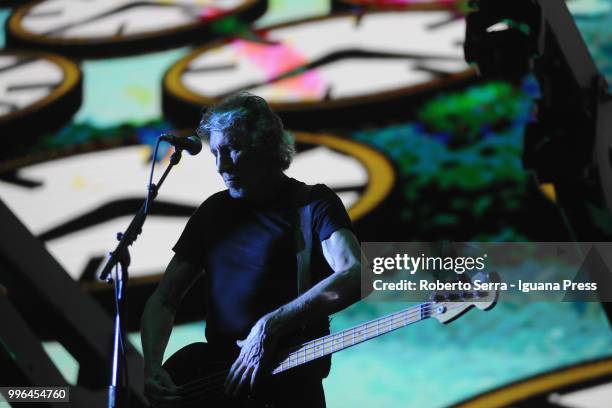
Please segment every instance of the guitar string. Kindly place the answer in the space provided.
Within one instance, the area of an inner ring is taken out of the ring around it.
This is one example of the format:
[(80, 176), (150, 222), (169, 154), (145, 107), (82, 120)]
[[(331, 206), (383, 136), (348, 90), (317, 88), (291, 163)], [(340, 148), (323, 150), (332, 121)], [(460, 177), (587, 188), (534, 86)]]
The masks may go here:
[[(194, 397), (201, 398), (207, 394), (217, 390), (218, 394), (222, 389), (229, 370), (224, 370), (199, 379), (194, 380), (179, 387), (180, 390), (186, 392), (182, 399), (193, 399)], [(367, 328), (362, 342), (377, 336), (366, 339), (365, 337), (381, 329), (385, 330), (389, 327), (398, 323), (405, 319), (413, 317), (421, 312), (421, 310), (413, 310), (407, 309), (379, 319), (391, 319), (391, 322), (385, 322), (377, 328), (375, 327)], [(333, 337), (337, 337), (341, 333), (345, 333), (342, 337), (347, 336), (345, 332), (353, 329), (348, 329), (333, 335), (329, 335), (331, 342), (324, 342), (333, 344)], [(419, 305), (414, 307), (427, 311), (431, 309), (433, 304), (431, 303), (424, 307)], [(403, 325), (390, 329), (389, 332), (406, 326)], [(449, 307), (448, 305), (447, 310), (451, 310), (457, 308), (458, 306)], [(304, 348), (304, 352), (312, 350), (315, 348)], [(308, 358), (316, 356), (316, 353), (311, 353)], [(360, 342), (357, 342), (346, 347), (347, 348)], [(319, 357), (316, 357), (308, 361), (311, 361)], [(401, 318), (394, 322), (398, 317)], [(399, 314), (407, 314), (404, 316)], [(363, 325), (371, 323), (369, 322)]]

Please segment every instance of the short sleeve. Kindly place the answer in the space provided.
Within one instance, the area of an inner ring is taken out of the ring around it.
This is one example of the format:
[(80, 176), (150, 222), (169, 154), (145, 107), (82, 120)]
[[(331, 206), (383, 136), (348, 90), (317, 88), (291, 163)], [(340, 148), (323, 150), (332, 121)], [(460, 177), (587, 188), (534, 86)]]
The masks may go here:
[(182, 233), (177, 242), (172, 249), (177, 255), (195, 265), (202, 266), (206, 244), (207, 232), (211, 226), (211, 219), (215, 219), (210, 215), (215, 213), (215, 207), (217, 207), (222, 195), (218, 193), (206, 199), (192, 215), (188, 221)]
[(312, 214), (313, 232), (319, 237), (319, 241), (323, 241), (329, 238), (337, 230), (344, 228), (354, 231), (351, 221), (345, 208), (339, 197), (328, 187), (322, 184), (316, 184), (311, 191), (311, 208)]

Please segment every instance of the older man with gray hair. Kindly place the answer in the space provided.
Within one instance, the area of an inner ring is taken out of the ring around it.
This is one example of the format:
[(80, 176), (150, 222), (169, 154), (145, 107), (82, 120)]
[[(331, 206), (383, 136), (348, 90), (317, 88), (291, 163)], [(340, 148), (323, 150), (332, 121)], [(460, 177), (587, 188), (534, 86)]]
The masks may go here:
[(197, 130), (199, 136), (208, 141), (219, 173), (228, 189), (208, 197), (191, 217), (174, 248), (175, 253), (157, 289), (147, 302), (142, 321), (142, 339), (145, 361), (145, 391), (152, 404), (163, 405), (179, 400), (180, 391), (162, 365), (162, 359), (172, 327), (175, 313), (185, 293), (201, 274), (206, 280), (206, 337), (216, 356), (231, 356), (233, 363), (222, 384), (227, 395), (264, 394), (259, 400), (277, 406), (325, 407), (322, 379), (329, 373), (329, 357), (319, 359), (303, 368), (292, 369), (270, 382), (269, 378), (276, 352), (284, 345), (297, 344), (329, 333), (328, 316), (350, 305), (360, 298), (360, 249), (347, 213), (337, 195), (323, 184), (310, 186), (284, 175), (294, 154), (294, 146), (280, 119), (261, 97), (243, 92), (229, 97), (206, 111)]

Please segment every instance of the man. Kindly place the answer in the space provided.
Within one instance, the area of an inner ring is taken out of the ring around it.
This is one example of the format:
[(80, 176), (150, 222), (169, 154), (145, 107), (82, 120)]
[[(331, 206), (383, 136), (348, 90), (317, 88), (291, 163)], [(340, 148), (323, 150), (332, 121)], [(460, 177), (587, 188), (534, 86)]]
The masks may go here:
[[(329, 333), (328, 316), (360, 299), (360, 248), (345, 210), (337, 196), (323, 184), (309, 188), (284, 174), (290, 163), (294, 152), (293, 146), (278, 117), (262, 98), (244, 92), (233, 96), (208, 109), (198, 127), (198, 135), (209, 141), (211, 153), (215, 156), (217, 169), (228, 189), (210, 196), (192, 216), (174, 249), (175, 253), (157, 289), (147, 302), (142, 321), (142, 339), (145, 361), (145, 393), (151, 401), (159, 404), (176, 400), (177, 389), (167, 372), (160, 367), (178, 305), (189, 287), (203, 273), (207, 283), (207, 342), (222, 351), (240, 347), (239, 353), (225, 381), (225, 393), (232, 395), (243, 395), (251, 392), (271, 370), (270, 361), (279, 345), (289, 338), (302, 341)], [(329, 360), (323, 359), (305, 369), (283, 377), (270, 398), (279, 406), (326, 406), (321, 381), (329, 369)], [(313, 285), (298, 292), (296, 227), (299, 197), (305, 197), (311, 216), (312, 249), (310, 274)]]

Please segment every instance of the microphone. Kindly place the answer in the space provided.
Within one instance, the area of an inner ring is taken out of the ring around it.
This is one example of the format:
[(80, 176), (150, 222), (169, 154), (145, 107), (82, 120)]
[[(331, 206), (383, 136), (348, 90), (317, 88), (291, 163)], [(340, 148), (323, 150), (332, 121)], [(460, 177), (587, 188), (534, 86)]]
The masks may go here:
[(198, 136), (192, 135), (188, 137), (178, 137), (174, 135), (170, 134), (164, 134), (160, 136), (160, 140), (167, 141), (177, 149), (182, 149), (187, 151), (191, 155), (197, 155), (202, 149), (202, 144), (201, 140)]

